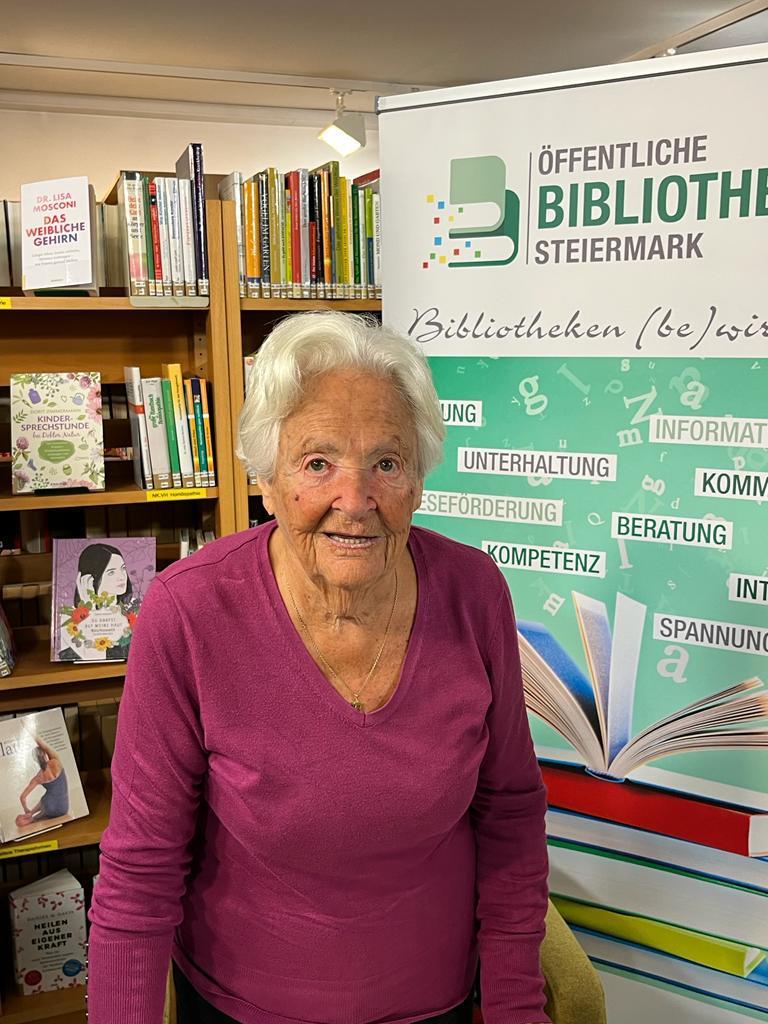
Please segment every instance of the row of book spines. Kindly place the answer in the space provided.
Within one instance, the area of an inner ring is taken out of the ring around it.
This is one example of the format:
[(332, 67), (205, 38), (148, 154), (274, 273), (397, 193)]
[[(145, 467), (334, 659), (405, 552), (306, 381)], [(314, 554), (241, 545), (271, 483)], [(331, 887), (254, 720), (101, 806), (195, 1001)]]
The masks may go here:
[(151, 179), (136, 172), (122, 172), (118, 189), (118, 203), (120, 211), (120, 225), (127, 262), (127, 276), (130, 293), (139, 296), (196, 296), (199, 290), (194, 245), (191, 184), (189, 179), (158, 177)]
[(372, 299), (381, 298), (381, 234), (378, 178), (368, 175), (354, 181), (339, 175), (338, 161), (313, 170), (299, 169), (284, 175), (271, 167), (244, 181), (240, 172), (233, 172), (219, 184), (220, 198), (235, 200), (241, 298)]
[(144, 489), (186, 487), (216, 487), (215, 460), (209, 406), (207, 380), (196, 376), (183, 378), (180, 364), (162, 364), (162, 377), (141, 378), (139, 367), (125, 367), (125, 374), (128, 409), (133, 428), (135, 480)]
[(204, 200), (201, 196), (204, 187), (200, 157), (200, 178), (195, 164), (192, 177), (155, 176), (151, 178), (136, 171), (122, 171), (118, 187), (118, 203), (120, 211), (120, 225), (127, 262), (127, 276), (130, 293), (139, 296), (207, 296), (209, 292)]

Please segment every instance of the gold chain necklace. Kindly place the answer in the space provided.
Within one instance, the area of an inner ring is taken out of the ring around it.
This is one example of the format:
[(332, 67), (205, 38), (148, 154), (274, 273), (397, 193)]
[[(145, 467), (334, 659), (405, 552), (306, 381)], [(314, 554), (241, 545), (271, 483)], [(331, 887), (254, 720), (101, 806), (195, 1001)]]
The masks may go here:
[(342, 685), (352, 695), (351, 706), (355, 711), (364, 711), (364, 704), (361, 698), (361, 694), (376, 671), (387, 641), (393, 617), (398, 595), (398, 579), (397, 572), (395, 569), (395, 579), (394, 596), (387, 623), (383, 640), (371, 666), (361, 686), (356, 690), (349, 686), (323, 656), (301, 614), (289, 584), (285, 580), (285, 585), (297, 617), (316, 655), (325, 667)]

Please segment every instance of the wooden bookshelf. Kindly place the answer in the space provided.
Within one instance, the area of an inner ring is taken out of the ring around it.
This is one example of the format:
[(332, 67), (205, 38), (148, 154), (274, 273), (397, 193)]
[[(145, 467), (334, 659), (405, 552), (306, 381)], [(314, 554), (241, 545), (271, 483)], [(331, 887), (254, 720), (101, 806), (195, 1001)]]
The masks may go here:
[[(0, 294), (0, 387), (8, 388), (11, 373), (100, 370), (103, 387), (116, 389), (124, 383), (123, 366), (138, 365), (146, 376), (160, 375), (162, 362), (179, 362), (185, 374), (197, 374), (209, 381), (217, 479), (217, 487), (148, 492), (135, 486), (131, 462), (108, 461), (105, 466), (106, 486), (103, 492), (64, 490), (25, 495), (12, 495), (10, 465), (0, 464), (0, 517), (56, 516), (77, 521), (80, 509), (151, 504), (156, 511), (143, 517), (164, 524), (193, 522), (222, 536), (235, 530), (228, 342), (224, 287), (221, 204), (212, 200), (207, 206), (210, 296), (205, 300), (140, 302), (119, 294), (96, 297), (34, 297), (12, 293)], [(124, 662), (50, 662), (50, 626), (42, 624), (13, 628), (19, 658), (12, 676), (0, 679), (0, 713), (114, 700), (121, 696), (126, 667)], [(16, 864), (17, 877), (28, 878), (64, 853), (97, 846), (108, 821), (111, 793), (108, 769), (83, 775), (90, 814), (54, 830), (4, 847), (0, 863)], [(16, 995), (10, 978), (5, 979), (0, 1020), (4, 1024), (51, 1023), (85, 1024), (85, 989), (81, 987), (27, 997)], [(0, 557), (0, 585), (15, 594), (29, 584), (51, 580), (51, 555), (26, 553)], [(103, 420), (106, 447), (130, 446), (129, 422), (123, 420)], [(179, 557), (179, 543), (162, 543), (156, 550), (161, 566)], [(10, 449), (10, 425), (0, 422), (0, 452)], [(45, 842), (56, 843), (35, 860)]]
[(146, 297), (149, 301), (136, 301), (136, 297), (121, 295), (103, 295), (90, 297), (68, 296), (26, 296), (15, 290), (9, 291), (0, 291), (0, 315), (7, 311), (43, 312), (48, 311), (65, 312), (86, 311), (90, 313), (97, 311), (123, 311), (138, 309), (148, 312), (160, 310), (205, 309), (210, 305), (208, 299), (199, 298), (194, 301), (179, 297)]
[[(244, 398), (243, 357), (257, 348), (275, 324), (286, 316), (296, 312), (329, 310), (349, 312), (381, 314), (382, 300), (240, 299), (236, 219), (234, 202), (221, 202), (224, 257), (224, 269), (229, 365), (232, 448), (234, 453), (238, 438), (238, 421)], [(261, 492), (257, 486), (248, 485), (246, 472), (238, 465), (234, 467), (233, 490), (237, 531), (249, 527), (249, 498), (258, 496)]]
[[(0, 587), (10, 584), (20, 584), (50, 581), (52, 577), (52, 553), (32, 553), (24, 552), (0, 557)], [(156, 548), (157, 562), (167, 563), (178, 559), (180, 551), (179, 543), (157, 543)]]
[[(26, 857), (31, 846), (38, 843), (55, 843), (58, 852), (98, 844), (108, 823), (111, 793), (110, 772), (104, 771), (84, 773), (82, 778), (89, 811), (88, 815), (49, 832), (30, 837), (16, 844), (6, 844), (0, 848), (6, 860), (9, 850), (19, 850), (10, 856)], [(3, 1024), (26, 1024), (30, 1022), (65, 1024), (83, 1024), (86, 1005), (84, 986), (31, 996), (20, 996), (15, 990), (12, 979), (6, 969), (1, 1018)]]
[(58, 706), (102, 700), (116, 700), (122, 696), (124, 675), (109, 677), (94, 675), (84, 679), (82, 673), (77, 679), (57, 680), (46, 685), (40, 684), (21, 689), (9, 688), (0, 690), (0, 714), (22, 710), (42, 710)]
[[(11, 373), (73, 370), (100, 370), (103, 385), (123, 384), (125, 365), (139, 365), (146, 376), (160, 374), (162, 362), (179, 362), (184, 373), (195, 373), (210, 381), (216, 458), (217, 488), (208, 488), (195, 499), (215, 502), (215, 529), (218, 537), (235, 530), (230, 412), (229, 401), (230, 391), (222, 241), (221, 203), (211, 200), (207, 207), (210, 295), (202, 309), (198, 301), (191, 305), (180, 300), (154, 300), (151, 304), (139, 303), (127, 296), (71, 297), (39, 297), (14, 294), (0, 295), (0, 386), (8, 386)], [(153, 493), (140, 490), (129, 477), (130, 468), (107, 464), (105, 492), (55, 492), (26, 495), (11, 495), (9, 466), (0, 467), (0, 513), (76, 506), (123, 505), (146, 502)], [(9, 450), (8, 425), (0, 425), (0, 450)], [(175, 495), (165, 494), (165, 500), (185, 500), (188, 496), (182, 491)], [(105, 420), (105, 434), (116, 422)]]
[(48, 626), (33, 626), (13, 629), (18, 655), (16, 666), (11, 676), (0, 678), (0, 695), (18, 693), (19, 700), (24, 701), (21, 691), (40, 686), (50, 687), (75, 682), (90, 682), (103, 679), (121, 679), (125, 674), (125, 663), (120, 661), (68, 662), (50, 662), (50, 630)]
[(171, 489), (164, 491), (147, 491), (137, 487), (133, 482), (109, 487), (103, 491), (70, 491), (40, 492), (33, 495), (13, 495), (5, 491), (0, 491), (0, 511), (22, 511), (26, 509), (49, 509), (73, 507), (145, 504), (150, 501), (213, 500), (219, 498), (219, 488), (211, 488), (191, 489), (196, 493), (191, 493), (184, 489)]
[(6, 312), (15, 311), (37, 312), (44, 311), (69, 312), (86, 310), (90, 312), (97, 310), (127, 310), (131, 308), (130, 298), (124, 295), (112, 296), (79, 297), (71, 296), (27, 296), (16, 290), (0, 291), (0, 315)]
[(85, 986), (39, 994), (35, 996), (21, 996), (7, 986), (3, 998), (1, 1019), (4, 1024), (30, 1024), (34, 1022), (47, 1024), (84, 1024), (86, 1008)]
[[(213, 198), (207, 204), (210, 295), (208, 299), (143, 301), (109, 293), (98, 297), (24, 296), (12, 290), (0, 295), (0, 388), (8, 388), (12, 372), (100, 371), (103, 386), (115, 393), (124, 385), (124, 366), (139, 365), (144, 376), (160, 376), (162, 362), (179, 362), (184, 374), (197, 374), (209, 382), (217, 487), (148, 492), (135, 486), (131, 462), (108, 461), (105, 466), (106, 486), (103, 492), (64, 490), (25, 495), (12, 495), (10, 465), (0, 463), (0, 517), (47, 514), (53, 533), (53, 520), (78, 521), (78, 509), (156, 504), (149, 520), (167, 525), (190, 522), (223, 536), (234, 531), (237, 524), (233, 461), (227, 299), (225, 288), (222, 204)], [(19, 658), (12, 676), (0, 679), (0, 713), (115, 700), (121, 696), (126, 667), (124, 662), (50, 662), (50, 627), (44, 623), (44, 608), (36, 625), (13, 628)], [(84, 775), (89, 816), (15, 845), (18, 852), (6, 859), (24, 879), (60, 853), (96, 846), (108, 821), (111, 792), (109, 771), (105, 770)], [(24, 1024), (35, 1021), (62, 1024), (85, 1024), (85, 991), (81, 987), (30, 997), (19, 997), (8, 978), (3, 986), (1, 1024)], [(0, 585), (15, 595), (26, 585), (51, 580), (51, 555), (26, 553), (0, 557)], [(105, 447), (118, 448), (130, 445), (129, 423), (122, 419), (104, 419)], [(158, 563), (165, 564), (179, 557), (179, 543), (158, 544)], [(10, 450), (10, 424), (0, 422), (0, 451)], [(35, 841), (56, 843), (56, 852), (47, 851), (35, 863)], [(116, 511), (105, 513), (110, 523), (127, 517)]]

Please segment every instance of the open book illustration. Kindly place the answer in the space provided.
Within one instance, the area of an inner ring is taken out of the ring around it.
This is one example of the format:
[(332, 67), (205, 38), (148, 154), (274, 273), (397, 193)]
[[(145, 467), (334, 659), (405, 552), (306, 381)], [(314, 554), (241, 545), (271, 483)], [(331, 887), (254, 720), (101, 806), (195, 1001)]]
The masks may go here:
[(659, 758), (697, 750), (768, 748), (768, 691), (760, 678), (752, 677), (690, 704), (632, 736), (633, 708), (646, 606), (618, 592), (612, 629), (605, 603), (573, 591), (574, 602), (588, 669), (587, 676), (544, 624), (518, 621), (523, 680), (528, 709), (558, 731), (580, 754), (589, 772), (619, 780), (625, 778), (632, 770)]

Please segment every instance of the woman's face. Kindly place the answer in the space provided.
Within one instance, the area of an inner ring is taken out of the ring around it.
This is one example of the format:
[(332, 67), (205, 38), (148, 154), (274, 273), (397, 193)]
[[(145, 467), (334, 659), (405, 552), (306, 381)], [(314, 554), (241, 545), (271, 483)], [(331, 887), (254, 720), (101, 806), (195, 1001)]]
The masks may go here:
[(106, 593), (110, 595), (120, 596), (126, 593), (127, 585), (127, 573), (124, 561), (120, 555), (113, 554), (110, 559), (102, 575), (98, 589), (99, 593)]
[(265, 508), (276, 517), (283, 537), (309, 577), (320, 586), (353, 590), (373, 584), (395, 566), (407, 543), (412, 515), (421, 502), (422, 483), (416, 472), (416, 436), (409, 408), (387, 380), (353, 369), (325, 373), (310, 381), (301, 403), (282, 425), (275, 478), (270, 482), (260, 480)]

